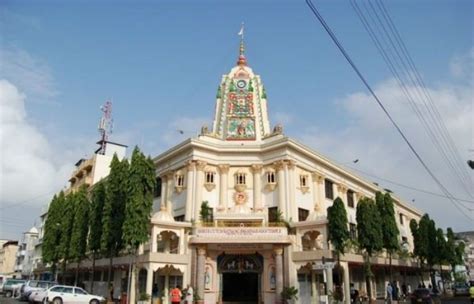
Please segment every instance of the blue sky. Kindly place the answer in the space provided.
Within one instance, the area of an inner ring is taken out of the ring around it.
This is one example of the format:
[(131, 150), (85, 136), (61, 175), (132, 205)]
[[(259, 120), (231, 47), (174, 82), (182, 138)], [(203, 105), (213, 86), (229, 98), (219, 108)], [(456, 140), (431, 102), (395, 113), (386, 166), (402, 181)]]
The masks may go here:
[[(41, 205), (49, 200), (47, 195), (35, 200), (40, 195), (55, 191), (64, 185), (64, 176), (69, 175), (75, 160), (93, 151), (101, 105), (108, 99), (113, 100), (114, 133), (111, 139), (133, 146), (137, 144), (153, 156), (183, 139), (175, 129), (184, 129), (189, 137), (197, 132), (202, 122), (212, 123), (216, 90), (221, 76), (229, 71), (237, 59), (239, 23), (245, 22), (246, 54), (250, 65), (262, 78), (267, 90), (271, 123), (284, 122), (286, 134), (300, 140), (341, 163), (349, 162), (354, 158), (361, 159), (359, 169), (435, 192), (440, 192), (415, 162), (404, 145), (390, 127), (384, 125), (383, 131), (373, 135), (368, 113), (384, 119), (375, 104), (366, 94), (364, 87), (313, 16), (304, 1), (99, 1), (3, 1), (0, 5), (1, 60), (5, 65), (0, 77), (16, 88), (23, 98), (26, 115), (22, 123), (34, 129), (45, 141), (40, 144), (42, 161), (50, 163), (51, 181), (26, 192), (15, 194), (2, 193), (1, 204), (8, 207), (26, 201), (23, 205), (38, 213)], [(472, 1), (399, 1), (384, 2), (428, 87), (445, 99), (447, 108), (459, 109), (447, 119), (456, 122), (467, 111), (472, 120), (472, 64), (474, 7)], [(392, 91), (391, 76), (348, 1), (316, 1), (316, 5), (370, 83), (382, 92)], [(398, 193), (408, 201), (414, 198), (418, 208), (429, 211), (441, 227), (452, 226), (458, 230), (473, 229), (474, 223), (455, 211), (451, 217), (445, 218), (442, 212), (451, 209), (449, 201), (440, 199), (431, 213), (431, 199), (401, 189)], [(0, 238), (17, 236), (34, 223), (34, 214), (25, 218), (17, 215), (18, 208), (3, 208)], [(437, 155), (431, 154), (430, 141), (414, 131), (412, 139), (424, 152), (456, 196), (468, 198), (438, 163)], [(468, 148), (473, 149), (472, 123), (461, 125), (447, 123), (464, 159), (469, 157)], [(390, 158), (390, 150), (384, 150), (384, 141), (397, 149), (397, 162), (390, 165), (377, 166)], [(412, 125), (401, 105), (393, 108), (408, 129)], [(8, 171), (3, 170), (3, 187), (19, 191), (18, 185), (8, 183)], [(445, 96), (446, 91), (459, 98), (453, 101)], [(10, 142), (4, 134), (1, 147)], [(364, 147), (375, 148), (364, 156)], [(3, 157), (2, 170), (8, 158)], [(473, 211), (465, 211), (474, 219)], [(352, 142), (347, 146), (342, 145), (345, 141)], [(474, 204), (466, 203), (472, 209)]]

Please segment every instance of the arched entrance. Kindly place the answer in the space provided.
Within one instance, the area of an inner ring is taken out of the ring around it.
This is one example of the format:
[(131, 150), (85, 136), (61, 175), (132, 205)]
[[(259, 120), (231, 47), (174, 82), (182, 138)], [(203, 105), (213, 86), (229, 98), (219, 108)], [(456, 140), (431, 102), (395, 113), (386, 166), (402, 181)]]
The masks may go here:
[(263, 257), (257, 253), (252, 255), (229, 255), (223, 254), (218, 257), (218, 271), (221, 276), (221, 281), (220, 292), (221, 298), (224, 303), (230, 303), (234, 302), (243, 303), (260, 303), (261, 291), (261, 277), (263, 269)]

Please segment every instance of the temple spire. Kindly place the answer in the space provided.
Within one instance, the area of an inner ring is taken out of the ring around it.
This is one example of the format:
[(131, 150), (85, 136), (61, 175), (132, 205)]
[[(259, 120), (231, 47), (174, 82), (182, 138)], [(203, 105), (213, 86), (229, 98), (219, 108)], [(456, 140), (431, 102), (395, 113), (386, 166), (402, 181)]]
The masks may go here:
[(244, 52), (245, 52), (244, 41), (244, 23), (242, 22), (241, 28), (238, 34), (240, 37), (240, 43), (239, 56), (237, 64), (240, 65), (245, 65), (247, 64)]

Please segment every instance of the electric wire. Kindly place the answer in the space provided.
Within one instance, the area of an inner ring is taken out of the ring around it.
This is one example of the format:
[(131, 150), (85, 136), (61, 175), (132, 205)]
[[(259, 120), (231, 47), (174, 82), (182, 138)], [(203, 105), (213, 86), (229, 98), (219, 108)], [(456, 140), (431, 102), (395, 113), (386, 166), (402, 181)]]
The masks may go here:
[(430, 106), (436, 117), (435, 122), (438, 122), (442, 132), (440, 132), (441, 136), (448, 142), (447, 147), (451, 149), (452, 154), (453, 152), (454, 157), (457, 161), (457, 165), (461, 168), (460, 172), (466, 177), (468, 181), (472, 184), (472, 180), (467, 173), (458, 149), (451, 136), (432, 98), (430, 93), (425, 84), (423, 79), (420, 74), (405, 44), (388, 11), (385, 6), (381, 0), (376, 0), (377, 5), (388, 25), (390, 30), (394, 36), (396, 41), (400, 48), (402, 53), (410, 66), (416, 77), (417, 84), (422, 90), (429, 103)]
[(463, 212), (458, 203), (453, 196), (449, 191), (439, 180), (430, 169), (422, 158), (415, 149), (398, 125), (394, 120), (391, 115), (380, 100), (358, 68), (352, 60), (326, 22), (317, 9), (313, 4), (311, 0), (305, 0), (308, 6), (329, 35), (332, 40), (342, 54), (369, 91), (392, 124), (408, 146), (417, 159), (427, 172), (440, 188), (449, 198), (452, 203), (455, 207), (459, 211), (467, 218), (472, 221), (474, 221), (467, 213)]
[[(374, 26), (379, 32), (380, 40), (369, 22), (365, 17), (356, 1), (351, 0), (351, 4), (363, 25), (392, 74), (395, 78), (402, 91), (409, 102), (410, 106), (424, 127), (424, 129), (433, 144), (444, 159), (454, 172), (457, 172), (455, 167), (441, 146), (435, 134), (419, 108), (415, 100), (415, 96), (411, 93), (397, 69), (403, 69), (397, 61), (396, 58), (392, 61), (389, 55), (384, 49), (383, 44), (387, 45), (387, 41), (380, 31), (380, 28), (384, 29), (384, 24), (379, 23), (380, 26)], [(373, 23), (375, 23), (374, 17), (370, 13), (366, 6), (366, 10)], [(459, 178), (467, 193), (470, 194), (462, 180), (457, 174), (453, 174)], [(396, 48), (394, 48), (395, 52), (398, 54), (400, 61), (403, 63)], [(388, 35), (388, 39), (393, 46), (393, 42)]]
[[(411, 81), (412, 85), (412, 89), (418, 96), (422, 103), (415, 102), (414, 105), (419, 111), (426, 123), (425, 128), (428, 128), (436, 147), (452, 170), (452, 172), (459, 180), (462, 186), (468, 195), (474, 198), (472, 194), (472, 183), (455, 145), (434, 102), (415, 65), (393, 22), (389, 22), (391, 19), (387, 11), (382, 9), (383, 3), (379, 0), (377, 3), (383, 17), (392, 35), (388, 32), (384, 23), (371, 1), (367, 1), (380, 26), (375, 27), (382, 30), (381, 36), (385, 34), (401, 64), (401, 69), (404, 70), (407, 79)], [(363, 2), (368, 14), (371, 14), (365, 3)], [(427, 114), (427, 120), (423, 115), (424, 112)], [(426, 111), (422, 111), (423, 105)], [(435, 130), (430, 130), (434, 127)]]

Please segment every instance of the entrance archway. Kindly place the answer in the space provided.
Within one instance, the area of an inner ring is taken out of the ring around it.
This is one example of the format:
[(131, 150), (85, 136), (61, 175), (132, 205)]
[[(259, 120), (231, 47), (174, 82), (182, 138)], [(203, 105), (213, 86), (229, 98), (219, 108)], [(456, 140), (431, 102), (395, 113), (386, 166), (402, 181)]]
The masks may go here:
[(218, 257), (218, 271), (221, 275), (221, 281), (220, 292), (221, 298), (224, 303), (230, 302), (247, 303), (260, 303), (261, 293), (261, 277), (263, 270), (263, 257), (257, 253), (253, 255), (226, 255), (224, 254)]

